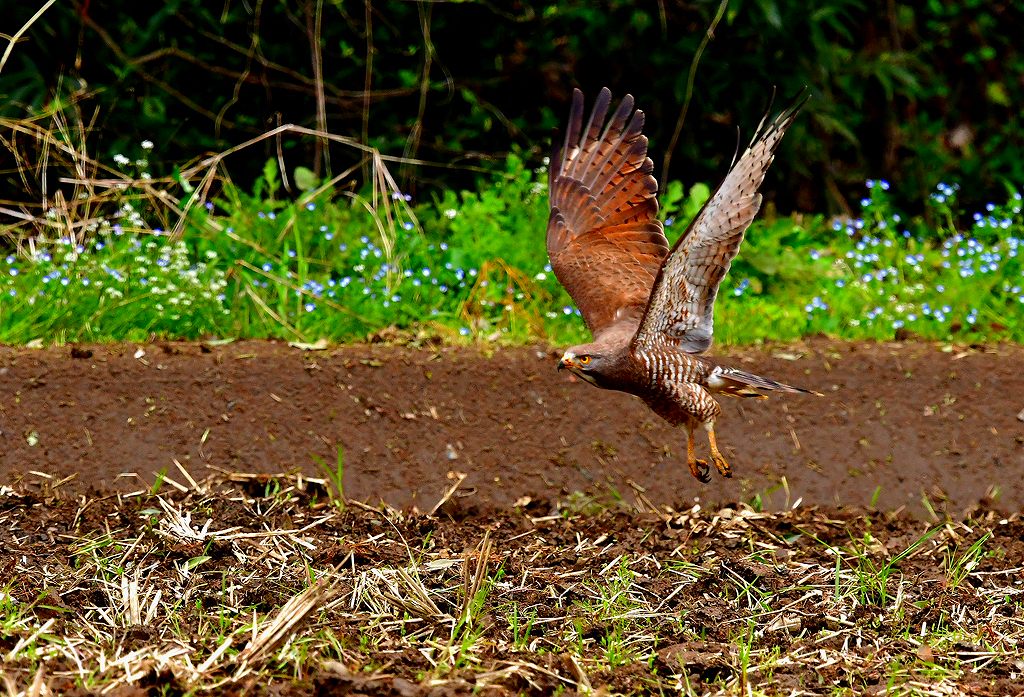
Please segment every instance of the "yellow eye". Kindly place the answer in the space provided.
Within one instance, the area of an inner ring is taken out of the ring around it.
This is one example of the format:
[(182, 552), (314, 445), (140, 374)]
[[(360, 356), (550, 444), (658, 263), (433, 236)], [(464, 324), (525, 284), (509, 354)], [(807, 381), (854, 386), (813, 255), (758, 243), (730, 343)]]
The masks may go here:
[(582, 365), (587, 365), (591, 362), (591, 358), (589, 355), (585, 355), (578, 358), (578, 362)]

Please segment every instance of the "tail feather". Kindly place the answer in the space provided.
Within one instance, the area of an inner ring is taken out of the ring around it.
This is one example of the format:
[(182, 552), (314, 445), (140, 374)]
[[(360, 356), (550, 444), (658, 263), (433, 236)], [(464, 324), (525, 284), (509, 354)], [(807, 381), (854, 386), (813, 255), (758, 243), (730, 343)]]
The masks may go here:
[(734, 368), (716, 367), (707, 378), (708, 386), (714, 391), (744, 397), (752, 397), (767, 398), (763, 391), (777, 391), (795, 393), (813, 394), (819, 396), (824, 396), (818, 392), (785, 384), (754, 374)]

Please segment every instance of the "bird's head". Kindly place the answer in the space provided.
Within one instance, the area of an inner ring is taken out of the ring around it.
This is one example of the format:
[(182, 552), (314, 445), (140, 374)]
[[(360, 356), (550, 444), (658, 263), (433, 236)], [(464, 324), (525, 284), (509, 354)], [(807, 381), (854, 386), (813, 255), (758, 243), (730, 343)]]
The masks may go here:
[(594, 385), (602, 386), (603, 378), (610, 366), (609, 355), (600, 347), (594, 344), (589, 344), (569, 348), (565, 351), (558, 364), (558, 371), (567, 370), (578, 377)]

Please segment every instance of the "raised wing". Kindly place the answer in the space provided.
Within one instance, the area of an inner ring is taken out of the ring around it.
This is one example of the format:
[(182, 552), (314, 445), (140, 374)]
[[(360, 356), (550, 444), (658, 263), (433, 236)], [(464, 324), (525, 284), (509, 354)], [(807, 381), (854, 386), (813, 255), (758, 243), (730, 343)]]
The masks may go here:
[(606, 87), (599, 94), (587, 124), (583, 129), (583, 94), (575, 89), (564, 145), (551, 161), (549, 180), (550, 212), (547, 234), (547, 248), (553, 271), (579, 308), (588, 327), (595, 336), (619, 320), (626, 319), (637, 325), (669, 246), (657, 216), (657, 181), (651, 174), (654, 165), (647, 155), (647, 138), (642, 135), (644, 112), (634, 109), (633, 97), (626, 95), (605, 126), (611, 96)]
[(662, 344), (672, 345), (690, 353), (702, 353), (711, 346), (713, 333), (713, 309), (719, 286), (738, 251), (744, 234), (760, 207), (761, 197), (758, 190), (783, 136), (806, 101), (805, 96), (769, 122), (766, 114), (750, 144), (731, 168), (723, 181), (673, 248), (660, 271), (634, 344), (647, 347)]

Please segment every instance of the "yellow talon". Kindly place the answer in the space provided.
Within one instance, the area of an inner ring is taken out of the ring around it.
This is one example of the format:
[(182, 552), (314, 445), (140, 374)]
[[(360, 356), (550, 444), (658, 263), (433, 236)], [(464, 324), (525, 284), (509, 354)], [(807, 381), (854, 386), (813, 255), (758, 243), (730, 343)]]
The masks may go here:
[(687, 454), (687, 464), (692, 476), (703, 483), (708, 483), (710, 480), (709, 467), (706, 460), (696, 458), (695, 453), (693, 429), (688, 427)]
[(707, 430), (712, 459), (715, 466), (723, 477), (731, 478), (732, 474), (731, 467), (718, 448), (713, 427), (709, 426)]

